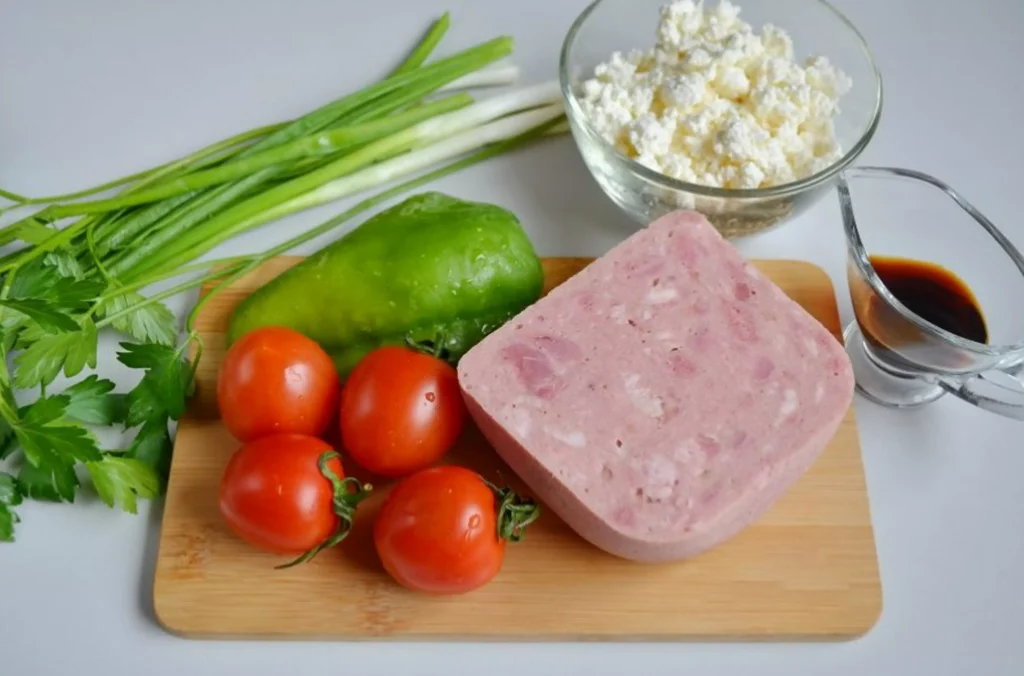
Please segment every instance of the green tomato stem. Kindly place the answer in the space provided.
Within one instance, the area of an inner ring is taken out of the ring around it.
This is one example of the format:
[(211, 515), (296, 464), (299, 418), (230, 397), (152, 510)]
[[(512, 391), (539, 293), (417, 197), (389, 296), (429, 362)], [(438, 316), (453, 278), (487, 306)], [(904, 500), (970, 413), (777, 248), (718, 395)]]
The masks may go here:
[(533, 500), (519, 497), (509, 486), (503, 489), (494, 489), (498, 503), (497, 510), (497, 532), (498, 538), (513, 542), (521, 542), (525, 537), (525, 530), (528, 525), (534, 522), (540, 517), (541, 507)]
[(322, 475), (331, 483), (333, 490), (332, 506), (338, 522), (334, 533), (329, 537), (292, 561), (275, 567), (277, 569), (286, 569), (309, 561), (325, 549), (335, 546), (347, 537), (352, 527), (358, 505), (371, 494), (372, 486), (368, 484), (363, 485), (353, 477), (340, 478), (328, 465), (329, 460), (341, 458), (336, 451), (327, 451), (318, 458), (318, 468)]

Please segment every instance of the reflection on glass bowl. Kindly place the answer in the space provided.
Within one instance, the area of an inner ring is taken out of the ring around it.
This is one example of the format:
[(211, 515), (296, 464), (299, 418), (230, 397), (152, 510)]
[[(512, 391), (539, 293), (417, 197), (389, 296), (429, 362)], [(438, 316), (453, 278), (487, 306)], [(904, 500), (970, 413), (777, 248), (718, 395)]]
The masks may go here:
[(842, 150), (836, 159), (813, 174), (784, 183), (750, 189), (714, 187), (677, 179), (643, 165), (609, 142), (587, 116), (582, 102), (584, 81), (593, 77), (597, 66), (608, 61), (613, 53), (652, 49), (656, 38), (661, 10), (670, 0), (595, 0), (573, 23), (564, 41), (560, 63), (560, 79), (569, 125), (583, 160), (602, 190), (635, 221), (643, 226), (667, 212), (690, 207), (704, 214), (724, 236), (731, 238), (758, 233), (777, 226), (807, 210), (832, 188), (840, 171), (853, 163), (870, 141), (879, 123), (882, 101), (881, 76), (862, 36), (843, 15), (823, 0), (740, 0), (741, 18), (757, 32), (766, 24), (776, 25), (791, 36), (797, 62), (810, 55), (822, 55), (852, 79), (852, 87), (840, 100), (839, 113), (834, 120), (835, 138)]

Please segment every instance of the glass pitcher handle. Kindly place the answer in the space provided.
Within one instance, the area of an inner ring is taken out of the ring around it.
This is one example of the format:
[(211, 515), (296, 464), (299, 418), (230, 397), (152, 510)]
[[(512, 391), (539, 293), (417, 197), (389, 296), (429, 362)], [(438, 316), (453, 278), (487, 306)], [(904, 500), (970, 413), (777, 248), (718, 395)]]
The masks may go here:
[(1005, 371), (992, 371), (979, 374), (960, 380), (939, 379), (939, 384), (948, 392), (985, 410), (1018, 420), (1024, 420), (1024, 365)]

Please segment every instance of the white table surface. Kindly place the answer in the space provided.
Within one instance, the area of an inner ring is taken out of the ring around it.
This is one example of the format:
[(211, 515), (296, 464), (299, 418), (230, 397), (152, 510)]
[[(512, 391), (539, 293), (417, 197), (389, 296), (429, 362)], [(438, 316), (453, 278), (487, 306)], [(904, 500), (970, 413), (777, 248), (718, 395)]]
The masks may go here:
[[(883, 584), (884, 610), (878, 625), (862, 639), (840, 644), (595, 644), (577, 645), (268, 643), (187, 641), (167, 634), (153, 621), (151, 587), (160, 516), (158, 505), (133, 518), (96, 504), (23, 506), (17, 544), (0, 546), (0, 673), (21, 676), (40, 674), (280, 674), (284, 669), (355, 674), (447, 674), (456, 665), (493, 674), (558, 673), (820, 674), (961, 674), (1020, 674), (1024, 666), (1024, 427), (948, 398), (915, 413), (897, 413), (856, 401)], [(237, 131), (303, 112), (386, 71), (441, 10), (453, 11), (447, 50), (507, 32), (517, 37), (516, 58), (531, 82), (554, 76), (560, 39), (585, 0), (470, 1), (218, 0), (142, 1), (0, 0), (0, 187), (38, 195), (74, 189), (157, 163)], [(1019, 197), (1023, 140), (1024, 3), (1014, 0), (968, 3), (951, 0), (844, 0), (837, 4), (861, 28), (885, 75), (886, 95), (882, 125), (861, 163), (908, 165), (943, 177), (975, 202), (1020, 246), (1024, 244)], [(623, 237), (627, 225), (586, 174), (568, 136), (443, 180), (434, 187), (515, 209), (543, 255), (598, 255)], [(848, 318), (838, 206), (831, 196), (789, 227), (741, 244), (750, 256), (804, 258), (827, 268), (837, 287), (844, 318)], [(229, 247), (234, 252), (262, 249), (294, 227), (307, 227), (340, 210), (333, 204), (254, 233)], [(107, 349), (100, 371), (124, 381)]]

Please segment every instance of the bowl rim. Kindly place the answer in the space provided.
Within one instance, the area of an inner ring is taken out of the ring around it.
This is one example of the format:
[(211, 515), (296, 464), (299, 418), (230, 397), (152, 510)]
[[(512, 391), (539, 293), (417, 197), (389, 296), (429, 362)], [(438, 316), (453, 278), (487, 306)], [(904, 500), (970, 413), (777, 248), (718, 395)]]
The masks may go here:
[[(812, 0), (834, 15), (855, 37), (875, 77), (875, 104), (867, 127), (858, 140), (841, 157), (824, 169), (802, 179), (764, 188), (743, 189), (721, 188), (679, 180), (649, 168), (624, 154), (606, 140), (591, 124), (572, 89), (569, 70), (569, 55), (580, 30), (597, 7), (611, 0), (593, 0), (573, 21), (563, 41), (559, 57), (559, 72), (560, 88), (570, 122), (583, 128), (594, 141), (630, 171), (653, 183), (672, 189), (710, 198), (741, 199), (758, 199), (789, 196), (818, 186), (829, 181), (854, 162), (874, 137), (880, 122), (883, 98), (883, 86), (882, 75), (875, 59), (862, 34), (846, 16), (826, 0)], [(667, 4), (673, 0), (661, 0)]]

